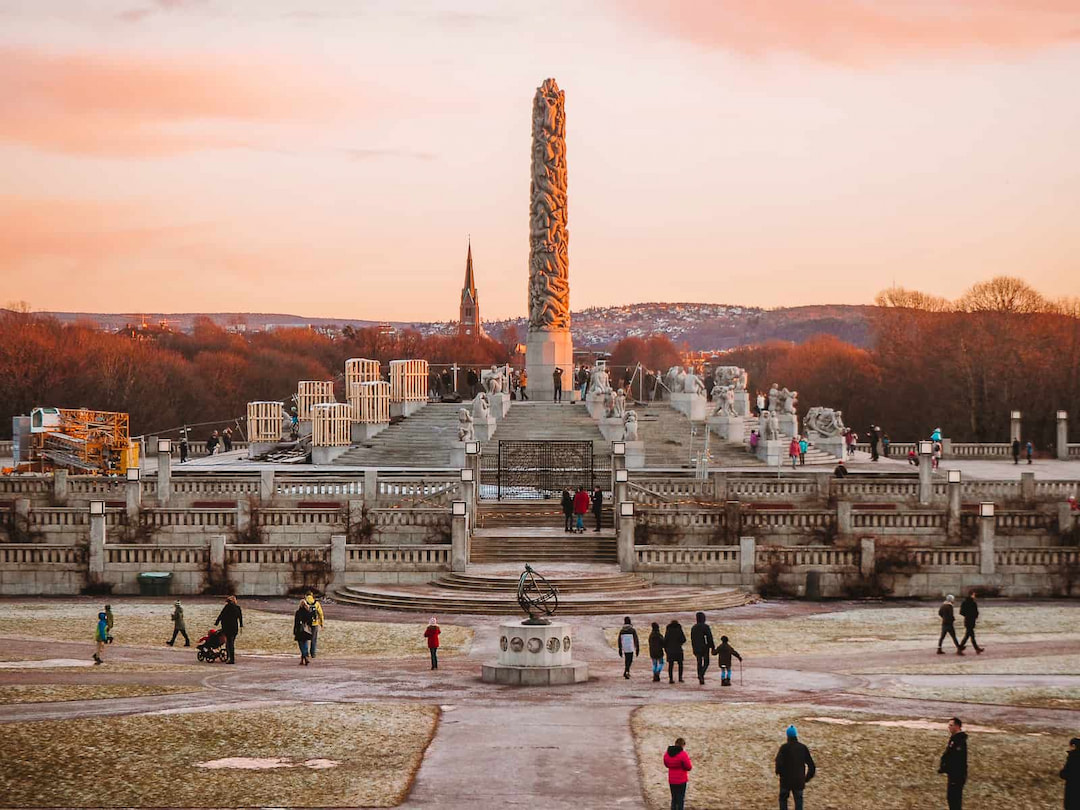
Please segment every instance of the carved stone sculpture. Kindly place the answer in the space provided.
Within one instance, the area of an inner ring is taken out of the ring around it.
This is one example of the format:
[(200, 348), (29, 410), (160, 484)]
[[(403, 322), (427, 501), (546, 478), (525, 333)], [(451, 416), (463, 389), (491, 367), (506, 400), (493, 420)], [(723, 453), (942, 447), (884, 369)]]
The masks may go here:
[(493, 365), (490, 371), (486, 376), (486, 385), (488, 394), (500, 394), (506, 392), (508, 388), (507, 381), (503, 372), (503, 369), (496, 365)]
[(480, 392), (473, 401), (472, 416), (473, 421), (487, 422), (490, 417), (490, 404), (486, 393)]
[(714, 404), (714, 414), (722, 416), (736, 416), (735, 403), (735, 389), (732, 384), (714, 386), (712, 393)]
[(705, 395), (705, 386), (701, 378), (692, 371), (688, 371), (683, 377), (683, 382), (682, 393), (695, 394)]
[(589, 393), (598, 393), (605, 394), (611, 391), (610, 378), (604, 367), (598, 367), (592, 371), (590, 378), (591, 380), (589, 388)]
[(605, 418), (613, 418), (615, 415), (615, 393), (609, 388), (603, 393), (603, 411)]
[(635, 442), (639, 441), (638, 430), (638, 417), (635, 410), (630, 410), (626, 412), (623, 420), (624, 428), (624, 440), (628, 442)]
[(684, 381), (686, 376), (681, 367), (677, 366), (671, 366), (665, 376), (665, 383), (671, 393), (681, 393), (684, 389)]
[(468, 442), (475, 441), (475, 428), (474, 421), (467, 408), (460, 408), (458, 415), (459, 424), (458, 429), (458, 441), (463, 442)]
[(733, 386), (734, 390), (739, 391), (746, 391), (748, 380), (748, 375), (745, 369), (735, 366), (719, 366), (714, 372), (714, 384), (717, 386)]
[(773, 383), (768, 392), (767, 410), (771, 412), (777, 411), (780, 406), (780, 397), (781, 393), (777, 383)]
[(567, 175), (565, 137), (565, 98), (554, 79), (548, 79), (537, 89), (533, 105), (530, 203), (529, 324), (531, 331), (567, 330), (570, 326), (568, 264), (567, 197)]
[(816, 406), (809, 409), (803, 421), (804, 429), (807, 435), (812, 438), (833, 438), (843, 435), (845, 428), (842, 419), (842, 412), (831, 408)]
[(779, 419), (775, 411), (766, 411), (761, 416), (761, 421), (763, 425), (764, 437), (767, 440), (777, 440), (781, 438), (780, 431)]
[(791, 391), (785, 387), (781, 391), (779, 397), (779, 411), (783, 414), (793, 415), (797, 413), (797, 403), (798, 391)]
[(627, 398), (624, 389), (620, 388), (615, 395), (613, 416), (621, 419), (624, 417), (626, 410), (626, 402)]

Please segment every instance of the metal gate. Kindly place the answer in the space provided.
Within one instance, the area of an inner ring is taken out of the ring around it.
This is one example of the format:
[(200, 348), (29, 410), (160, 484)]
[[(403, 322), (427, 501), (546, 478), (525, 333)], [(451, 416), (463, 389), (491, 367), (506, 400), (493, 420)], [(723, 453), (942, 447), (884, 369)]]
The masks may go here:
[(591, 492), (596, 481), (593, 465), (593, 443), (589, 441), (499, 441), (496, 474), (496, 498), (501, 499), (559, 499), (564, 488), (573, 492), (580, 486)]

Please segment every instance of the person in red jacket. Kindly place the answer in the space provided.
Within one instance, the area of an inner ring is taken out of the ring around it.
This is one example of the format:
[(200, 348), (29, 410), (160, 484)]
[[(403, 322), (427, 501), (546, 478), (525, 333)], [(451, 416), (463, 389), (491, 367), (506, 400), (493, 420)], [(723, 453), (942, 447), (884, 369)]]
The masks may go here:
[(685, 740), (680, 737), (675, 740), (674, 744), (668, 747), (663, 757), (663, 763), (668, 769), (668, 779), (671, 796), (671, 810), (684, 810), (684, 805), (688, 779), (688, 773), (692, 768), (691, 760), (685, 750)]
[(432, 616), (429, 622), (429, 626), (425, 630), (423, 635), (427, 640), (427, 645), (430, 653), (431, 661), (431, 670), (438, 670), (438, 665), (437, 654), (439, 646), (439, 641), (440, 629), (437, 623), (436, 617)]
[(584, 519), (589, 510), (590, 504), (590, 499), (588, 494), (583, 487), (579, 486), (573, 500), (573, 505), (576, 522), (576, 531), (580, 533), (585, 531)]

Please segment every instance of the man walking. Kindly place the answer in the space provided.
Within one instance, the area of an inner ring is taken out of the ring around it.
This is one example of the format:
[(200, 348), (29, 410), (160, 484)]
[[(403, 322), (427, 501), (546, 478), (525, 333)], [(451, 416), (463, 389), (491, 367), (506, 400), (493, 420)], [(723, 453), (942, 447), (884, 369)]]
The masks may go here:
[(226, 603), (213, 624), (220, 627), (226, 636), (226, 644), (227, 664), (235, 664), (235, 640), (243, 626), (242, 611), (234, 595), (230, 595), (226, 598)]
[(319, 632), (325, 621), (323, 607), (310, 590), (306, 595), (305, 600), (311, 613), (311, 628), (312, 634), (309, 646), (309, 657), (313, 659), (316, 657), (316, 648)]
[(774, 762), (775, 773), (779, 778), (779, 810), (788, 810), (788, 796), (794, 794), (794, 810), (803, 810), (803, 796), (806, 783), (812, 780), (816, 772), (816, 767), (808, 747), (798, 741), (796, 727), (790, 724), (786, 731), (786, 741), (779, 749)]
[(962, 730), (962, 721), (956, 717), (952, 717), (948, 724), (950, 736), (946, 749), (941, 756), (938, 773), (947, 775), (947, 796), (948, 810), (962, 810), (962, 798), (967, 776), (967, 735)]
[(561, 499), (561, 505), (564, 516), (564, 524), (565, 532), (571, 532), (573, 529), (572, 525), (573, 521), (574, 503), (574, 499), (569, 490), (563, 489)]
[(1029, 439), (1025, 445), (1026, 460), (1029, 465), (1033, 463), (1033, 454), (1034, 448), (1033, 444)]
[(562, 394), (562, 385), (563, 369), (559, 366), (555, 366), (553, 373), (553, 401), (561, 404)]
[(589, 510), (590, 502), (589, 494), (585, 491), (584, 487), (579, 486), (574, 498), (573, 505), (576, 520), (575, 531), (580, 533), (585, 532), (584, 519)]
[(619, 651), (625, 662), (624, 671), (624, 678), (629, 680), (631, 666), (634, 656), (640, 653), (639, 638), (635, 628), (632, 625), (630, 617), (626, 616), (624, 619), (624, 624), (620, 630), (617, 638)]
[(960, 607), (960, 613), (964, 620), (965, 634), (960, 644), (960, 650), (964, 649), (969, 638), (977, 654), (981, 654), (985, 648), (978, 646), (975, 635), (975, 627), (979, 612), (976, 600), (977, 595), (975, 591), (971, 591), (966, 599), (964, 599)]
[(939, 615), (942, 621), (941, 632), (939, 639), (937, 653), (943, 655), (942, 644), (947, 635), (951, 637), (956, 647), (957, 655), (964, 655), (963, 650), (957, 638), (955, 631), (954, 595), (946, 595), (946, 599), (939, 609)]
[(1012, 442), (1012, 453), (1014, 460), (1014, 464), (1018, 464), (1021, 450), (1021, 444), (1019, 439), (1015, 438)]
[(674, 674), (676, 663), (678, 666), (678, 682), (683, 683), (683, 646), (686, 640), (685, 634), (681, 625), (676, 618), (667, 625), (664, 636), (664, 646), (668, 661), (668, 667), (669, 683), (674, 683)]
[(173, 646), (178, 635), (182, 635), (185, 641), (184, 647), (190, 647), (190, 640), (186, 630), (183, 609), (180, 600), (176, 600), (171, 617), (174, 627), (171, 639), (167, 643), (168, 646)]
[(711, 656), (715, 651), (715, 646), (711, 629), (706, 622), (706, 615), (702, 612), (696, 612), (696, 624), (691, 628), (691, 645), (696, 658), (698, 679), (700, 684), (705, 685), (705, 673), (710, 665)]
[(595, 532), (599, 533), (601, 529), (603, 498), (603, 491), (598, 485), (594, 490), (592, 497), (592, 502), (591, 506), (595, 519)]

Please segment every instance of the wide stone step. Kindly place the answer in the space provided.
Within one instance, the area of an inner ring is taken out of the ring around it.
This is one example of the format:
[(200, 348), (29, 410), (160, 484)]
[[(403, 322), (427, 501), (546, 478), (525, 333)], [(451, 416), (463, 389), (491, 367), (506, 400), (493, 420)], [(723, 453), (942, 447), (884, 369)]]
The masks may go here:
[[(598, 577), (567, 577), (545, 576), (546, 580), (556, 588), (560, 594), (583, 593), (600, 593), (636, 591), (646, 590), (652, 587), (649, 581), (632, 574)], [(515, 577), (479, 577), (466, 574), (448, 574), (439, 577), (435, 582), (441, 589), (489, 593), (516, 592), (519, 580)]]

